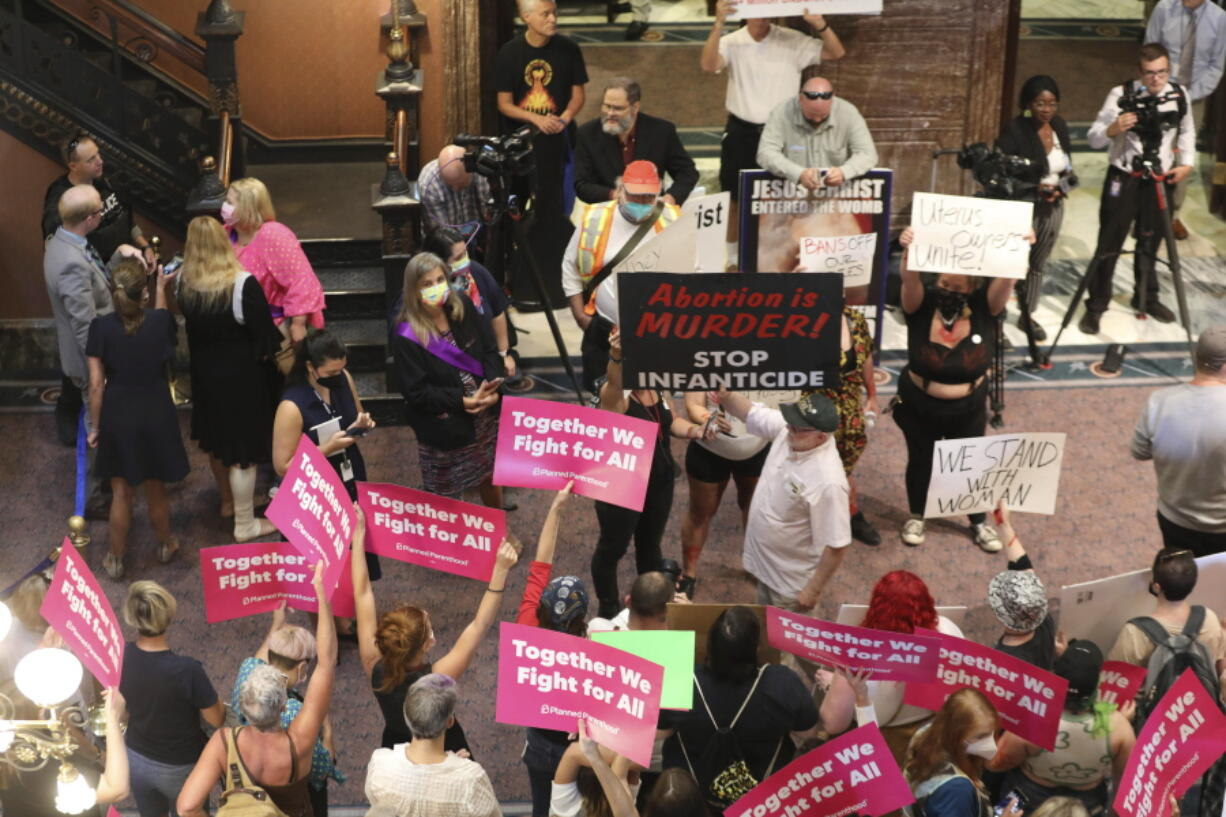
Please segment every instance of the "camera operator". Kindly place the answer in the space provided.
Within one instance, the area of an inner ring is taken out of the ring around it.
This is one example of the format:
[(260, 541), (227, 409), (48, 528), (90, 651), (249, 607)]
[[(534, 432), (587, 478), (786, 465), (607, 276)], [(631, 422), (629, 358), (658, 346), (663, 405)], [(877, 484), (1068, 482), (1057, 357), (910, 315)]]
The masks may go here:
[(1022, 113), (1006, 124), (997, 141), (997, 147), (1007, 154), (1023, 157), (1029, 161), (1021, 180), (1028, 183), (1012, 197), (1035, 202), (1032, 225), (1037, 239), (1030, 250), (1027, 277), (1016, 286), (1020, 312), (1017, 325), (1037, 342), (1046, 340), (1046, 331), (1031, 318), (1040, 297), (1044, 267), (1060, 232), (1064, 208), (1063, 201), (1076, 180), (1072, 165), (1071, 142), (1067, 124), (1057, 113), (1060, 96), (1058, 85), (1051, 76), (1037, 75), (1029, 78), (1022, 86), (1019, 97)]
[(1132, 307), (1139, 308), (1142, 284), (1146, 287), (1146, 313), (1165, 324), (1174, 321), (1174, 313), (1158, 300), (1159, 287), (1155, 273), (1155, 253), (1164, 234), (1154, 181), (1147, 171), (1161, 175), (1168, 203), (1173, 189), (1193, 169), (1187, 164), (1175, 165), (1174, 152), (1177, 148), (1181, 162), (1195, 156), (1195, 126), (1183, 89), (1169, 80), (1170, 64), (1167, 49), (1158, 43), (1147, 43), (1139, 50), (1140, 78), (1111, 89), (1088, 135), (1089, 144), (1098, 150), (1109, 146), (1109, 162), (1100, 205), (1100, 229), (1088, 288), (1089, 294), (1079, 328), (1084, 334), (1098, 335), (1101, 317), (1110, 303), (1115, 263), (1134, 219), (1137, 223)]

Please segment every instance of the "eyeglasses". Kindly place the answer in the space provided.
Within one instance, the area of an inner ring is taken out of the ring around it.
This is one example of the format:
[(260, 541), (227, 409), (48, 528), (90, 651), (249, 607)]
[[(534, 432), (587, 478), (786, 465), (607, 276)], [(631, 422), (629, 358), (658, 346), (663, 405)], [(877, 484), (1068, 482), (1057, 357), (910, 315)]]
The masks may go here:
[(801, 90), (801, 95), (810, 100), (828, 100), (832, 98), (834, 94), (833, 90), (824, 92), (808, 91)]

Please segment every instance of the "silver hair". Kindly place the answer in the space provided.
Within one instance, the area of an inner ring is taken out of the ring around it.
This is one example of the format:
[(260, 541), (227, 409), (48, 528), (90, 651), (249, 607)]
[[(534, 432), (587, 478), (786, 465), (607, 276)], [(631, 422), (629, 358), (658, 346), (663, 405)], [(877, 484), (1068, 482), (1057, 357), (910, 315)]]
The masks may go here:
[(434, 739), (444, 732), (453, 713), (457, 696), (455, 680), (445, 674), (432, 673), (422, 677), (411, 686), (405, 699), (403, 710), (406, 722), (414, 739)]
[(286, 678), (284, 674), (270, 664), (262, 664), (253, 668), (240, 689), (240, 707), (243, 715), (250, 724), (262, 732), (273, 731), (280, 727), (280, 716), (285, 706), (287, 697)]

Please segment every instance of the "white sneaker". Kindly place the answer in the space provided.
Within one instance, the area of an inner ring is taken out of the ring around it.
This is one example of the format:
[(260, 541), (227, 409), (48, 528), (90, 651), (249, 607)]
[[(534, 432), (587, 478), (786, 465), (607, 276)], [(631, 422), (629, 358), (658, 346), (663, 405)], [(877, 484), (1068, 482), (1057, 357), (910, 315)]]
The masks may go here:
[(990, 553), (998, 552), (1003, 549), (1003, 543), (996, 531), (993, 527), (985, 523), (980, 523), (972, 526), (973, 539), (978, 546), (984, 551)]
[(904, 524), (901, 530), (901, 538), (904, 544), (912, 547), (922, 545), (925, 540), (925, 523), (923, 519), (919, 518), (910, 518)]

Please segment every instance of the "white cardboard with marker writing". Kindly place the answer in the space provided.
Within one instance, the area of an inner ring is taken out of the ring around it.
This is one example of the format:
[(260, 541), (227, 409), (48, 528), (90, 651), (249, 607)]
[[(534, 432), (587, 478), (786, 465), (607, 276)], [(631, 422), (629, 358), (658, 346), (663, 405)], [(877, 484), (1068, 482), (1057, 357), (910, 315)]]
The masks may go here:
[(1025, 278), (1028, 268), (1030, 245), (1025, 238), (1032, 228), (1033, 203), (916, 192), (913, 197), (911, 225), (914, 231), (914, 240), (908, 252), (909, 268), (922, 272), (949, 273), (988, 277)]
[(1047, 514), (1054, 514), (1066, 434), (1041, 432), (997, 435), (936, 441), (924, 518), (957, 516), (993, 510), (1002, 497), (1010, 510)]
[[(1150, 567), (1140, 570), (1062, 587), (1060, 591), (1060, 628), (1070, 638), (1083, 638), (1093, 641), (1106, 655), (1114, 644), (1122, 627), (1132, 617), (1152, 614), (1157, 600), (1147, 592), (1151, 576)], [(1203, 605), (1220, 614), (1226, 613), (1226, 552), (1196, 559), (1198, 567), (1197, 584), (1188, 599), (1190, 603)]]

